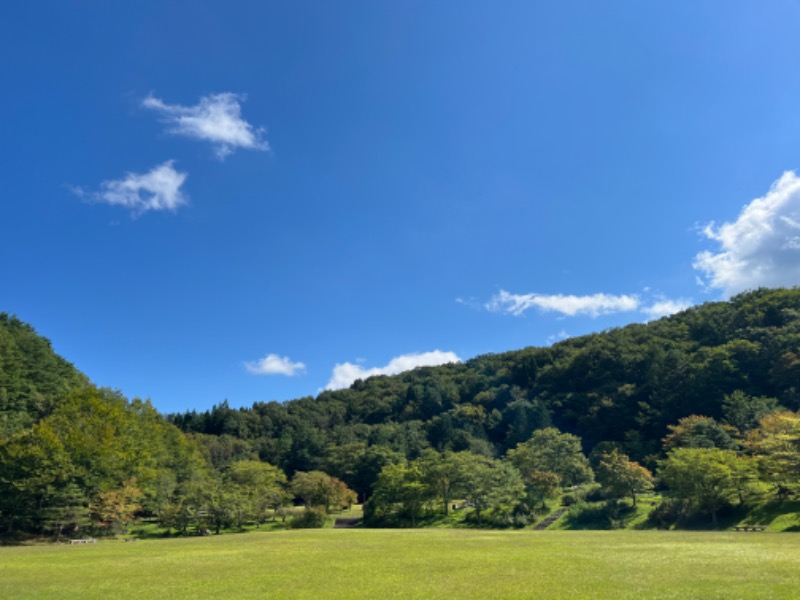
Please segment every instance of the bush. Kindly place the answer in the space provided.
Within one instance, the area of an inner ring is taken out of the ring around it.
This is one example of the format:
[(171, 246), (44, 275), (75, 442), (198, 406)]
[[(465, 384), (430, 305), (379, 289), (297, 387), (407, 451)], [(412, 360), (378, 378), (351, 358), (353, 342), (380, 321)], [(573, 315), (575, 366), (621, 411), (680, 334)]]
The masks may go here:
[(413, 520), (406, 514), (402, 511), (389, 510), (376, 504), (373, 497), (368, 500), (363, 506), (363, 522), (365, 526), (372, 528), (397, 528), (412, 527), (412, 522), (418, 525), (420, 520), (424, 518), (424, 515), (418, 515)]
[(562, 505), (568, 507), (586, 501), (599, 501), (606, 498), (598, 484), (587, 484), (589, 485), (577, 486), (573, 486), (570, 491), (562, 496)]
[(290, 527), (294, 529), (311, 528), (321, 528), (324, 526), (327, 519), (327, 514), (323, 507), (311, 507), (313, 508), (308, 508), (302, 513), (296, 516), (291, 520)]
[(536, 513), (527, 505), (523, 503), (518, 503), (514, 508), (512, 512), (514, 527), (523, 527), (533, 523), (536, 517)]
[(666, 498), (650, 513), (649, 520), (661, 529), (668, 529), (678, 524), (687, 518), (690, 514), (689, 506), (685, 501), (673, 498)]
[(472, 523), (478, 526), (496, 528), (521, 528), (533, 522), (534, 516), (530, 509), (525, 505), (521, 503), (514, 506), (498, 506), (484, 512), (479, 521), (473, 511), (465, 516), (465, 522)]
[(608, 499), (608, 495), (604, 492), (601, 486), (597, 484), (585, 487), (584, 495), (584, 499), (588, 502), (597, 502), (604, 501)]
[(574, 506), (575, 505), (582, 501), (576, 494), (570, 494), (566, 494), (562, 496), (561, 502), (563, 506), (568, 507)]
[(608, 507), (604, 504), (597, 503), (589, 504), (582, 502), (576, 502), (570, 505), (570, 509), (565, 519), (571, 528), (580, 529), (608, 529), (610, 525), (610, 517)]
[(572, 505), (566, 517), (566, 521), (571, 529), (613, 529), (624, 528), (626, 522), (636, 513), (634, 508), (615, 502), (614, 501), (590, 503), (580, 502)]

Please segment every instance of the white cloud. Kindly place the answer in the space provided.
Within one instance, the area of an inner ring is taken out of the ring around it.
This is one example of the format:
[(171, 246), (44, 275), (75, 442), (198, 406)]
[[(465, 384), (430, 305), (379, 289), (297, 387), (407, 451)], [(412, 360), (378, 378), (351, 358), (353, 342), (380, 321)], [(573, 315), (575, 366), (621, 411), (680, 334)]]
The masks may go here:
[(656, 300), (651, 306), (641, 308), (642, 312), (646, 314), (652, 319), (656, 319), (674, 314), (687, 309), (695, 304), (692, 300), (683, 298), (677, 299), (664, 299)]
[(180, 190), (187, 177), (187, 173), (179, 172), (173, 168), (173, 161), (168, 161), (143, 174), (128, 173), (121, 179), (101, 182), (100, 191), (88, 192), (82, 188), (71, 188), (76, 195), (93, 201), (126, 208), (135, 216), (150, 211), (176, 211), (179, 207), (188, 203), (188, 197)]
[(483, 304), (477, 299), (473, 297), (466, 298), (460, 297), (456, 297), (455, 302), (472, 309), (479, 310), (483, 308)]
[(519, 316), (531, 308), (537, 308), (545, 312), (557, 312), (567, 316), (587, 315), (593, 317), (621, 312), (634, 311), (639, 308), (639, 297), (628, 295), (620, 295), (598, 294), (581, 296), (557, 294), (549, 295), (533, 293), (523, 294), (512, 294), (502, 289), (498, 294), (492, 297), (486, 305), (487, 309), (493, 312), (499, 312)]
[(305, 371), (306, 367), (304, 363), (291, 361), (288, 357), (282, 357), (275, 354), (270, 354), (259, 360), (245, 362), (244, 365), (248, 372), (258, 375), (278, 375), (293, 376)]
[(392, 359), (385, 367), (365, 368), (359, 365), (348, 362), (335, 365), (330, 379), (325, 389), (332, 390), (347, 388), (358, 379), (363, 379), (377, 375), (393, 375), (419, 367), (426, 366), (434, 366), (462, 361), (454, 352), (435, 351), (413, 354), (405, 354)]
[(565, 330), (561, 330), (559, 333), (548, 336), (547, 341), (547, 345), (551, 345), (557, 342), (568, 338), (569, 334)]
[(232, 93), (222, 93), (202, 97), (196, 106), (169, 105), (151, 95), (142, 100), (142, 106), (159, 112), (170, 126), (167, 132), (192, 138), (209, 141), (215, 145), (217, 156), (222, 160), (236, 148), (268, 150), (269, 146), (262, 138), (264, 128), (255, 128), (241, 117), (241, 108), (240, 101), (244, 101), (244, 96)]
[(762, 286), (769, 287), (793, 286), (800, 284), (800, 179), (793, 171), (787, 171), (773, 184), (765, 196), (755, 199), (745, 206), (735, 222), (725, 223), (718, 227), (711, 223), (703, 229), (704, 236), (720, 244), (717, 252), (705, 251), (696, 255), (693, 267), (706, 275), (703, 283), (709, 287), (722, 290), (725, 296)]

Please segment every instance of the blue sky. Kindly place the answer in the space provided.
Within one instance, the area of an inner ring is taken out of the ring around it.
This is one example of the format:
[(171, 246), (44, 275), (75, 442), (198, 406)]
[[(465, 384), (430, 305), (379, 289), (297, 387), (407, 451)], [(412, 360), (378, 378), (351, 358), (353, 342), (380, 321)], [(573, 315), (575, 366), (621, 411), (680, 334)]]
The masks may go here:
[(313, 395), (363, 376), (530, 346), (652, 318), (758, 286), (790, 286), (800, 283), (800, 11), (799, 1), (537, 2), (532, 1), (301, 1), (291, 2), (20, 2), (4, 5), (0, 19), (2, 152), (2, 184), (0, 309), (29, 322), (95, 383), (151, 399), (162, 412), (207, 408), (226, 399), (234, 406)]

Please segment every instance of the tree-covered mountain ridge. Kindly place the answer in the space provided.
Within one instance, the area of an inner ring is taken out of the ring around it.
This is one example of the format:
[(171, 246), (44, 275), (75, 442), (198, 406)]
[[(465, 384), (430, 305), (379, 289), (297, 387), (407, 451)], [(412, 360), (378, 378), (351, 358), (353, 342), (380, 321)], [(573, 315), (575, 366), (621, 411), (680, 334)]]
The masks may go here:
[(6, 313), (0, 313), (0, 439), (13, 432), (30, 426), (52, 412), (70, 389), (89, 384), (89, 379), (72, 365), (53, 351), (50, 341), (36, 333), (33, 327)]
[(635, 459), (652, 465), (662, 452), (662, 442), (672, 424), (693, 414), (723, 419), (723, 399), (736, 392), (751, 398), (770, 398), (791, 411), (800, 408), (800, 288), (752, 290), (721, 302), (709, 302), (667, 317), (561, 341), (553, 345), (479, 356), (462, 363), (420, 368), (394, 376), (377, 376), (355, 382), (350, 388), (283, 402), (258, 402), (247, 408), (232, 409), (224, 402), (207, 411), (169, 415), (168, 419), (186, 431), (215, 437), (206, 441), (218, 466), (243, 455), (255, 455), (290, 472), (333, 466), (341, 452), (379, 446), (412, 459), (426, 449), (461, 451), (499, 457), (531, 437), (533, 431), (551, 426), (580, 437), (587, 455), (599, 443), (608, 442)]
[(531, 523), (551, 498), (597, 479), (614, 522), (620, 509), (618, 498), (628, 497), (635, 507), (637, 494), (653, 488), (653, 470), (670, 495), (652, 519), (669, 526), (699, 511), (714, 518), (728, 506), (753, 507), (766, 498), (787, 499), (798, 492), (800, 415), (800, 383), (800, 288), (751, 291), (724, 302), (705, 303), (670, 317), (566, 340), (554, 345), (480, 356), (468, 361), (357, 381), (348, 389), (282, 402), (256, 402), (252, 407), (233, 409), (224, 402), (207, 411), (161, 416), (148, 400), (126, 399), (117, 391), (95, 388), (84, 375), (54, 353), (49, 342), (15, 317), (0, 314), (0, 536), (108, 534), (124, 532), (135, 519), (149, 519), (168, 532), (239, 527), (279, 516), (293, 500), (307, 506), (296, 525), (321, 524), (330, 508), (363, 499), (369, 525), (414, 525), (420, 518), (447, 513), (452, 499), (461, 498), (471, 507), (476, 524), (519, 527)]
[(208, 464), (197, 443), (165, 420), (148, 401), (125, 399), (120, 392), (95, 387), (84, 374), (54, 352), (50, 342), (16, 317), (0, 313), (0, 538), (47, 534), (60, 538), (63, 534), (80, 535), (86, 532), (105, 534), (122, 531), (136, 515), (161, 514), (185, 488), (205, 479), (209, 471)]

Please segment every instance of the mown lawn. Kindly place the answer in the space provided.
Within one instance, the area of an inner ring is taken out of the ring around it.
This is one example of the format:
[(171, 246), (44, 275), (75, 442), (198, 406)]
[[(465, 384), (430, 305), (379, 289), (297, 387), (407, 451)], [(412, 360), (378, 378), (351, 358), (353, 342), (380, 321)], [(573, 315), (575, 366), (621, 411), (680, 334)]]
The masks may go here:
[(632, 531), (524, 531), (506, 532), (452, 529), (418, 530), (339, 530), (333, 529), (254, 533), (200, 538), (144, 540), (133, 543), (107, 541), (92, 545), (71, 546), (61, 545), (0, 548), (0, 598), (121, 598), (426, 598), (618, 598), (735, 599), (797, 598), (800, 594), (800, 536), (795, 534)]

